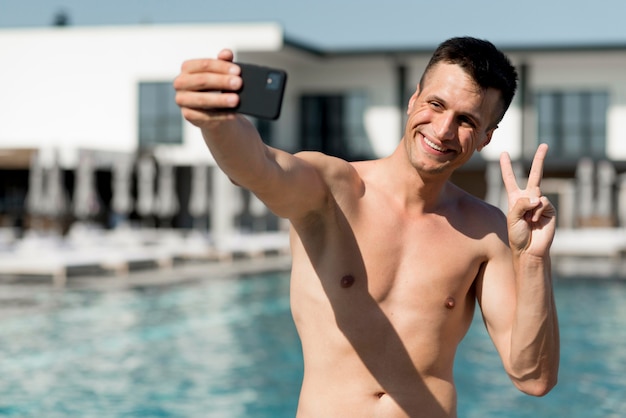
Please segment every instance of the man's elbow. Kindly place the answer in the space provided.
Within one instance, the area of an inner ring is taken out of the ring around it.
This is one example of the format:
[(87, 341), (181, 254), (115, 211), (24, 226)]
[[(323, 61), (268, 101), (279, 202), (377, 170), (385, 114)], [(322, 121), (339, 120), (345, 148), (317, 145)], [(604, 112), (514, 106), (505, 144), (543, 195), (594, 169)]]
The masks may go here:
[(514, 381), (515, 386), (521, 391), (526, 394), (532, 396), (538, 397), (542, 397), (546, 395), (556, 386), (558, 379), (555, 373), (554, 377), (534, 379), (530, 379), (522, 381)]

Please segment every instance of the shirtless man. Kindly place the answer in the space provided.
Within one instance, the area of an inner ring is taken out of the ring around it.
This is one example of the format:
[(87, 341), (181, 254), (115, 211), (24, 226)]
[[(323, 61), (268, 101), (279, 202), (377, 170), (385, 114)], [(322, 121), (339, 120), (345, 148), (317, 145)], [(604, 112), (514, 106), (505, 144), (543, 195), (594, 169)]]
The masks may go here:
[(538, 147), (525, 190), (518, 188), (507, 153), (502, 156), (501, 164), (510, 207), (508, 216), (448, 182), (452, 172), (489, 143), (516, 90), (516, 72), (507, 59), (490, 43), (470, 38), (457, 38), (444, 42), (436, 52), (408, 104), (408, 119), (402, 140), (391, 156), (377, 160), (352, 163), (311, 151), (293, 155), (264, 145), (251, 122), (234, 113), (216, 110), (235, 106), (239, 97), (234, 93), (214, 93), (238, 88), (242, 83), (231, 51), (221, 50), (217, 58), (186, 61), (174, 84), (184, 117), (202, 130), (205, 141), (221, 169), (237, 184), (251, 190), (277, 215), (290, 220), (293, 264), (291, 279), (291, 309), (303, 347), (304, 375), (297, 414), (300, 418), (359, 417), (455, 417), (457, 400), (453, 377), (454, 355), (472, 320), (477, 299), (488, 331), (514, 385), (524, 392), (538, 397), (545, 394), (556, 384), (559, 360), (559, 335), (551, 279), (549, 250), (555, 231), (555, 209), (539, 189), (547, 146)]

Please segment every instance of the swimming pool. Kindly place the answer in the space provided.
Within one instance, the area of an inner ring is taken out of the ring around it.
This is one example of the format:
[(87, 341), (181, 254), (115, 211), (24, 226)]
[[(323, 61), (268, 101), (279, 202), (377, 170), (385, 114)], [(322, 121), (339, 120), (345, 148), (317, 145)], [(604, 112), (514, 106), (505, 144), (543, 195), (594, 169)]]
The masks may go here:
[[(59, 292), (35, 286), (30, 293), (38, 305), (27, 313), (0, 318), (0, 417), (221, 417), (294, 417), (302, 370), (299, 342), (289, 314), (287, 274), (283, 273), (265, 273), (253, 276), (201, 279), (178, 284), (102, 290), (88, 289), (70, 289)], [(459, 417), (626, 417), (626, 283), (617, 281), (557, 280), (556, 287), (561, 327), (562, 359), (559, 385), (545, 398), (533, 398), (522, 395), (510, 384), (478, 316), (460, 348), (455, 369), (459, 393)]]

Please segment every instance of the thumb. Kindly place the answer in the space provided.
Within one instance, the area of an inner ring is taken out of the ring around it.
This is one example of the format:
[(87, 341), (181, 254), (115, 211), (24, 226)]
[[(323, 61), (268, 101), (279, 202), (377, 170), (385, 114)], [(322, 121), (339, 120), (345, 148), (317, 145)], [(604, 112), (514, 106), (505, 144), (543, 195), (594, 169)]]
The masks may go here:
[(534, 210), (539, 206), (541, 201), (538, 197), (524, 197), (517, 199), (514, 205), (510, 208), (509, 213), (509, 217), (515, 220), (521, 219), (528, 213)]
[(218, 54), (218, 59), (219, 59), (232, 62), (234, 58), (234, 54), (233, 54), (232, 50), (228, 49), (222, 49)]

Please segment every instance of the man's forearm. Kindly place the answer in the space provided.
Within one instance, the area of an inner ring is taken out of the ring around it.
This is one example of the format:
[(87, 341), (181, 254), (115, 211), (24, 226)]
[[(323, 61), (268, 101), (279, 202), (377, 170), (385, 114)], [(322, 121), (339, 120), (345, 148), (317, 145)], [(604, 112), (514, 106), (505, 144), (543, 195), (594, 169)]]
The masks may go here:
[(267, 149), (253, 125), (245, 118), (239, 115), (227, 121), (217, 121), (202, 127), (202, 134), (206, 144), (220, 169), (235, 183), (249, 189), (254, 189), (255, 183), (263, 178), (263, 173), (268, 164)]
[(559, 331), (556, 308), (552, 284), (550, 258), (531, 256), (521, 254), (515, 261), (517, 303), (511, 338), (510, 369), (509, 374), (518, 388), (526, 393), (537, 396), (541, 396), (545, 394), (556, 384), (558, 375), (560, 350)]

